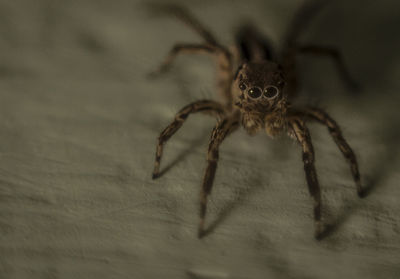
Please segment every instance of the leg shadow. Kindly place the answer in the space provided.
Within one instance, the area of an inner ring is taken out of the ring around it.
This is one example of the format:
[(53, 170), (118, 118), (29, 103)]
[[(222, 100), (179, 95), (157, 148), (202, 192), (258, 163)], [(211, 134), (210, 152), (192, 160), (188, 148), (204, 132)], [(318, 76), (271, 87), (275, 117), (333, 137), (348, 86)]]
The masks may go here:
[(378, 162), (377, 167), (368, 180), (365, 186), (363, 196), (367, 196), (371, 194), (375, 190), (378, 185), (382, 185), (385, 179), (393, 169), (398, 158), (399, 153), (398, 144), (400, 140), (400, 131), (394, 127), (398, 127), (398, 124), (394, 124), (386, 130), (381, 132), (381, 134), (385, 133), (385, 140), (382, 141), (386, 143), (385, 145), (386, 147), (386, 155)]
[(341, 208), (339, 213), (337, 217), (332, 217), (335, 215), (331, 214), (330, 214), (328, 209), (324, 210), (328, 213), (329, 219), (334, 219), (329, 222), (325, 224), (322, 232), (318, 239), (319, 240), (325, 239), (326, 238), (334, 234), (341, 227), (356, 210), (358, 208), (361, 206), (359, 203), (348, 204), (349, 201), (345, 201), (346, 205)]
[[(398, 126), (392, 123), (390, 127), (386, 127), (376, 133), (384, 136), (383, 137), (382, 142), (384, 142), (386, 147), (386, 151), (383, 157), (380, 158), (374, 171), (370, 176), (367, 176), (365, 186), (363, 187), (362, 198), (368, 197), (372, 193), (379, 187), (383, 186), (385, 178), (388, 177), (395, 166), (395, 163), (398, 158), (398, 143), (400, 140), (400, 131), (393, 128)], [(326, 224), (323, 232), (320, 239), (322, 239), (331, 235), (339, 229), (342, 224), (344, 224), (352, 213), (362, 206), (362, 202), (356, 202), (352, 204), (344, 206), (336, 219), (331, 223)]]
[(235, 195), (234, 199), (229, 202), (223, 207), (218, 216), (205, 230), (202, 237), (204, 237), (211, 233), (229, 217), (232, 212), (236, 209), (246, 200), (254, 193), (263, 186), (262, 181), (260, 176), (248, 180), (242, 184), (247, 185), (252, 185), (247, 187), (246, 186), (242, 186), (235, 191)]
[(157, 177), (158, 178), (165, 174), (167, 172), (178, 163), (186, 158), (194, 149), (198, 147), (203, 143), (204, 139), (205, 138), (201, 137), (199, 138), (198, 138), (194, 141), (182, 152), (171, 162), (162, 169)]

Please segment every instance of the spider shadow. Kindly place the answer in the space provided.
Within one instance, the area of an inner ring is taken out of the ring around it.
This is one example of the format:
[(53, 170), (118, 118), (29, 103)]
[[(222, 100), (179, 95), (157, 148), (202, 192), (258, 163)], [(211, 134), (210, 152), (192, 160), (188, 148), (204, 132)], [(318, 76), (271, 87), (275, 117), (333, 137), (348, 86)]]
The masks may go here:
[(385, 179), (393, 169), (395, 165), (396, 160), (398, 160), (399, 154), (398, 143), (400, 140), (400, 130), (393, 128), (398, 126), (399, 123), (389, 123), (391, 127), (388, 127), (380, 132), (385, 135), (381, 141), (385, 143), (386, 149), (386, 153), (384, 157), (380, 159), (380, 161), (371, 176), (369, 176), (364, 192), (364, 196), (368, 196), (376, 189), (378, 185), (382, 185)]
[(201, 237), (204, 237), (211, 233), (229, 217), (232, 212), (236, 209), (254, 193), (263, 186), (262, 180), (260, 176), (255, 177), (249, 179), (251, 180), (241, 183), (244, 185), (252, 185), (247, 187), (246, 186), (242, 186), (235, 191), (235, 197), (224, 206), (220, 211), (217, 218), (213, 221), (210, 224), (204, 231)]
[(361, 201), (348, 204), (349, 200), (345, 200), (346, 205), (342, 206), (338, 215), (335, 216), (334, 214), (330, 212), (328, 208), (323, 209), (325, 210), (327, 214), (330, 221), (324, 224), (324, 227), (322, 232), (318, 238), (317, 240), (321, 240), (329, 237), (339, 230), (340, 227), (347, 222), (348, 218), (359, 208), (362, 206)]
[[(265, 264), (273, 274), (273, 278), (284, 279), (293, 279), (291, 278), (304, 279), (306, 278), (311, 279), (316, 277), (309, 275), (305, 269), (302, 273), (296, 270), (291, 261), (287, 257), (284, 253), (277, 245), (277, 244), (270, 240), (267, 244), (261, 243), (258, 244), (269, 253), (265, 253)], [(301, 274), (305, 272), (307, 274)]]
[(157, 177), (158, 178), (162, 176), (169, 171), (172, 167), (176, 166), (179, 162), (184, 160), (193, 150), (194, 149), (200, 146), (204, 143), (204, 138), (202, 137), (198, 137), (197, 139), (191, 142), (189, 146), (182, 151), (176, 158), (169, 163), (162, 169)]
[[(395, 163), (398, 158), (399, 152), (397, 146), (400, 139), (400, 131), (392, 128), (398, 126), (393, 123), (389, 123), (388, 127), (384, 127), (378, 134), (383, 134), (382, 142), (384, 142), (386, 147), (386, 153), (379, 161), (375, 170), (371, 175), (366, 178), (366, 182), (364, 186), (361, 198), (366, 198), (379, 187), (383, 186), (384, 180), (390, 173), (394, 169)], [(325, 225), (325, 227), (320, 237), (322, 239), (330, 236), (335, 233), (342, 224), (344, 224), (354, 211), (363, 206), (362, 201), (357, 201), (352, 204), (342, 207), (338, 216), (331, 222)]]

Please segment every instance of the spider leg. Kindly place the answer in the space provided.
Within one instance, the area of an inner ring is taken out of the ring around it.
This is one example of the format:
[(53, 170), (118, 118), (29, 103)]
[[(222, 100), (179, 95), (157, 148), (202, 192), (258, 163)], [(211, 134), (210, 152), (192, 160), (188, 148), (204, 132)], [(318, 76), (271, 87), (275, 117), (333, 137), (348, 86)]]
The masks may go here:
[(236, 37), (236, 42), (237, 46), (240, 51), (241, 60), (254, 61), (268, 60), (272, 61), (275, 60), (274, 54), (275, 54), (271, 44), (271, 40), (261, 35), (257, 29), (252, 25), (245, 25), (237, 32)]
[(220, 104), (214, 101), (206, 100), (200, 100), (192, 103), (182, 108), (176, 115), (174, 121), (165, 128), (161, 133), (158, 139), (158, 145), (157, 143), (155, 162), (154, 169), (152, 177), (154, 179), (159, 177), (160, 172), (159, 172), (163, 149), (164, 144), (169, 140), (171, 136), (177, 132), (189, 115), (189, 114), (198, 112), (209, 113), (215, 116), (219, 119), (225, 114), (224, 107)]
[(344, 62), (343, 57), (340, 51), (333, 47), (313, 45), (306, 45), (298, 48), (299, 53), (306, 54), (310, 54), (330, 57), (334, 62), (337, 70), (339, 74), (343, 80), (350, 88), (355, 89), (359, 87), (358, 85), (351, 76)]
[(207, 43), (215, 46), (219, 44), (218, 43), (213, 34), (199, 21), (196, 18), (190, 11), (181, 6), (172, 4), (168, 4), (162, 5), (163, 4), (159, 5), (160, 10), (162, 10), (167, 13), (174, 15), (176, 17), (201, 36)]
[(309, 131), (305, 124), (302, 120), (296, 118), (289, 122), (297, 139), (302, 147), (302, 153), (305, 173), (309, 191), (314, 200), (314, 210), (315, 232), (315, 236), (318, 240), (320, 238), (322, 233), (321, 212), (321, 196), (320, 189), (315, 168), (314, 163), (314, 151)]
[(230, 109), (232, 105), (231, 83), (233, 76), (233, 67), (231, 54), (227, 51), (218, 47), (208, 44), (176, 44), (171, 50), (165, 59), (163, 63), (159, 66), (157, 70), (149, 73), (149, 77), (155, 77), (160, 74), (166, 72), (170, 67), (173, 61), (174, 61), (178, 54), (186, 53), (205, 54), (209, 54), (214, 55), (217, 60), (218, 67), (217, 70), (217, 87), (219, 94), (226, 105)]
[(344, 156), (350, 164), (352, 175), (356, 185), (357, 189), (358, 196), (361, 197), (363, 196), (362, 186), (361, 186), (359, 169), (358, 166), (355, 154), (349, 145), (344, 138), (340, 129), (338, 125), (327, 113), (320, 109), (316, 108), (308, 108), (305, 112), (306, 115), (326, 126), (328, 129), (335, 142)]
[(216, 50), (215, 46), (204, 44), (176, 44), (170, 51), (169, 53), (160, 66), (154, 71), (150, 73), (150, 78), (168, 71), (171, 65), (177, 56), (177, 55), (182, 53), (205, 54), (215, 54)]
[(232, 71), (232, 55), (227, 48), (223, 46), (216, 40), (214, 35), (201, 23), (197, 20), (195, 16), (186, 9), (177, 5), (165, 5), (164, 9), (174, 15), (192, 29), (196, 32), (205, 40), (206, 44), (214, 47), (219, 57), (219, 64), (227, 64), (226, 66), (231, 68), (228, 70)]
[(215, 176), (219, 154), (219, 145), (222, 143), (226, 136), (233, 132), (239, 126), (239, 122), (234, 118), (227, 118), (217, 123), (212, 132), (209, 144), (207, 158), (207, 163), (208, 163), (203, 180), (203, 186), (201, 191), (200, 200), (200, 221), (198, 229), (198, 237), (200, 238), (204, 236), (205, 234), (204, 226), (206, 213), (207, 203), (207, 198), (211, 191), (213, 185), (213, 181)]
[(205, 40), (205, 44), (184, 44), (176, 45), (171, 51), (164, 62), (158, 70), (150, 74), (150, 76), (154, 76), (158, 73), (165, 72), (178, 53), (185, 52), (190, 52), (214, 54), (217, 60), (218, 67), (217, 70), (217, 81), (218, 91), (224, 103), (227, 105), (228, 109), (232, 109), (231, 83), (233, 76), (233, 56), (228, 49), (218, 43), (213, 34), (198, 21), (193, 14), (192, 14), (187, 10), (177, 5), (173, 5), (169, 4), (165, 5), (157, 5), (159, 9), (166, 12), (174, 15), (201, 36)]
[(295, 13), (291, 21), (288, 26), (283, 42), (284, 42), (284, 52), (286, 48), (290, 48), (297, 45), (297, 41), (301, 34), (310, 22), (314, 17), (329, 1), (319, 0), (311, 0), (309, 1), (303, 1), (300, 7)]
[(279, 55), (279, 61), (285, 72), (286, 85), (285, 86), (285, 94), (290, 98), (295, 97), (299, 88), (298, 75), (296, 68), (296, 57), (298, 53), (298, 41), (300, 36), (313, 18), (323, 7), (329, 1), (317, 0), (312, 0), (308, 1), (303, 1), (299, 9), (295, 13), (289, 25), (283, 39), (282, 50)]

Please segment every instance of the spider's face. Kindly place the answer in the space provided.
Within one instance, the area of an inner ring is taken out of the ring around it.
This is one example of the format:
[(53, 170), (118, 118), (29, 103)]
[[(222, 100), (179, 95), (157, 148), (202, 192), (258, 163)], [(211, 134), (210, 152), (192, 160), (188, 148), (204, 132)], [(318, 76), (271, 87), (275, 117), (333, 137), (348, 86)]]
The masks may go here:
[(284, 82), (283, 72), (280, 66), (272, 62), (266, 61), (256, 63), (251, 62), (243, 64), (239, 69), (235, 80), (234, 85), (236, 88), (237, 95), (236, 105), (246, 111), (255, 110), (259, 112), (266, 112), (271, 110), (284, 98), (283, 93)]

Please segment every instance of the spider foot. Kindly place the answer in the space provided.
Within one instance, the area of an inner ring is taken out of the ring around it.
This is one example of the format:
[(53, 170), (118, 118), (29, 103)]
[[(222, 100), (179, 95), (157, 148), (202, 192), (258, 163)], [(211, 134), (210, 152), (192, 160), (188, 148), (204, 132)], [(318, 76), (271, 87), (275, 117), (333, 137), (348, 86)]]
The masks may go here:
[(203, 238), (206, 234), (207, 233), (205, 229), (204, 228), (204, 219), (201, 219), (199, 224), (198, 231), (198, 237), (199, 239)]
[(362, 198), (366, 197), (367, 193), (367, 191), (363, 190), (363, 189), (360, 184), (357, 184), (357, 195), (361, 198)]
[(160, 159), (161, 161), (160, 155), (159, 157), (157, 154), (156, 159), (152, 175), (152, 179), (155, 179), (159, 177), (160, 175)]
[(315, 226), (315, 232), (314, 236), (316, 240), (321, 240), (323, 238), (324, 234), (323, 226), (321, 221), (316, 221)]
[(156, 179), (160, 177), (160, 173), (158, 172), (153, 172), (152, 177), (152, 179)]

